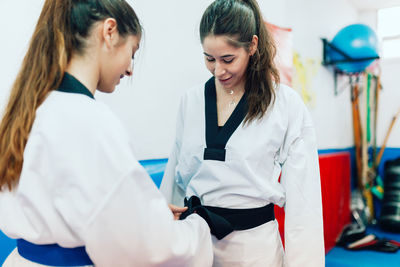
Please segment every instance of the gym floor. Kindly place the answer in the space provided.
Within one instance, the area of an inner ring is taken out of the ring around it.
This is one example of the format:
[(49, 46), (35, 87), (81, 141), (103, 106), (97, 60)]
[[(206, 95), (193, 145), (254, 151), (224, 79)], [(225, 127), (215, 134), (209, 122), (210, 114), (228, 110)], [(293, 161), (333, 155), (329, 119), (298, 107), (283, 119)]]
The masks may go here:
[[(391, 267), (400, 266), (400, 250), (394, 253), (389, 253), (367, 250), (353, 251), (347, 250), (341, 247), (334, 247), (326, 256), (326, 267)], [(395, 240), (400, 242), (400, 233), (391, 233), (385, 232), (380, 229), (376, 227), (366, 229), (368, 234), (373, 234), (380, 238), (386, 238), (391, 240)]]

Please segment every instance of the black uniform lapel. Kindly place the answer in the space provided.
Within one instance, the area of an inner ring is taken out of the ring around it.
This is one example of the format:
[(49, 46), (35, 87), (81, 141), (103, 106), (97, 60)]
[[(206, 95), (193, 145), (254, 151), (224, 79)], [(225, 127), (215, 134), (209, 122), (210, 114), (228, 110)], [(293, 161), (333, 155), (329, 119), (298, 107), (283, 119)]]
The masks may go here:
[(63, 92), (70, 93), (82, 94), (88, 96), (93, 99), (94, 99), (94, 97), (92, 93), (80, 82), (74, 77), (66, 72), (65, 73), (62, 82), (57, 91)]
[(204, 151), (204, 160), (214, 160), (225, 161), (226, 150), (225, 147), (229, 139), (242, 122), (247, 114), (247, 98), (245, 93), (241, 99), (233, 112), (221, 130), (218, 132), (218, 121), (216, 96), (215, 79), (213, 77), (207, 81), (205, 85), (205, 98), (206, 138), (206, 142), (207, 146)]

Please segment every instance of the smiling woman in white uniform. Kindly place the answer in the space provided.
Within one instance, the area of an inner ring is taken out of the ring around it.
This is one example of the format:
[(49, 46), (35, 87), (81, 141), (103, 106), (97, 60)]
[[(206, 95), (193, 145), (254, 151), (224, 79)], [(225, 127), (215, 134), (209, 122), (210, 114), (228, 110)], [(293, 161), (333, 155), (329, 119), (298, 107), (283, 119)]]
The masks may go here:
[(134, 156), (129, 138), (119, 121), (105, 105), (95, 101), (93, 95), (97, 89), (103, 92), (112, 92), (123, 76), (132, 74), (132, 60), (141, 39), (141, 27), (134, 11), (124, 0), (46, 0), (19, 74), (13, 86), (9, 102), (0, 126), (0, 229), (9, 237), (17, 239), (18, 248), (10, 254), (3, 266), (82, 266), (86, 265), (111, 266), (210, 266), (212, 262), (212, 244), (210, 230), (206, 222), (196, 214), (183, 221), (175, 221), (166, 201)]
[[(314, 128), (309, 114), (301, 99), (293, 89), (279, 84), (279, 76), (273, 62), (275, 47), (265, 26), (257, 3), (253, 0), (217, 0), (210, 5), (203, 15), (200, 26), (200, 34), (206, 65), (213, 77), (205, 83), (187, 91), (182, 99), (177, 120), (175, 145), (169, 159), (161, 187), (162, 191), (169, 201), (176, 205), (185, 205), (189, 207), (188, 211), (182, 214), (181, 219), (194, 212), (204, 217), (209, 224), (213, 235), (214, 266), (279, 266), (324, 267), (324, 250), (321, 195), (318, 159)], [(286, 215), (285, 222), (285, 252), (282, 246), (273, 210), (273, 205), (284, 206)]]

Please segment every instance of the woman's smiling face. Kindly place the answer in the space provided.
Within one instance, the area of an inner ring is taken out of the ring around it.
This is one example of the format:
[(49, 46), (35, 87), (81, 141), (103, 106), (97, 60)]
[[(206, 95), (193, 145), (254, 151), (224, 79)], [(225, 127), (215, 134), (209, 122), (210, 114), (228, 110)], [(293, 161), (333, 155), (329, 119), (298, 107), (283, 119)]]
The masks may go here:
[(235, 89), (244, 85), (246, 78), (246, 70), (249, 63), (250, 53), (244, 47), (236, 47), (230, 44), (227, 36), (221, 35), (209, 35), (204, 40), (202, 44), (205, 57), (205, 62), (208, 69), (215, 77), (217, 82), (225, 89)]

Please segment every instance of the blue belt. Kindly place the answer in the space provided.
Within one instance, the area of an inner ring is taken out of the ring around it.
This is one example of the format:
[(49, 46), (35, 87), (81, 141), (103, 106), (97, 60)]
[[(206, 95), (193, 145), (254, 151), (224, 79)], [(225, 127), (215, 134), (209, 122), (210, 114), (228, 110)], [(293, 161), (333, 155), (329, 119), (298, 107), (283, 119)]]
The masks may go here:
[(76, 266), (93, 265), (93, 263), (86, 252), (85, 247), (67, 248), (63, 248), (56, 244), (44, 245), (37, 245), (29, 242), (22, 239), (17, 239), (17, 245), (19, 254), (24, 258), (30, 261), (44, 265), (57, 266)]

